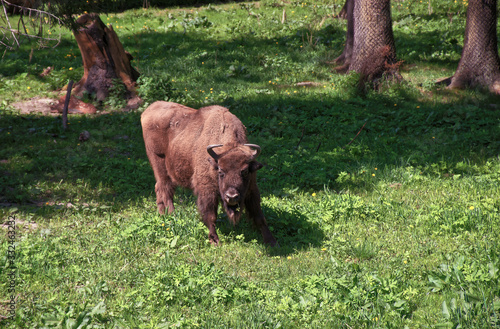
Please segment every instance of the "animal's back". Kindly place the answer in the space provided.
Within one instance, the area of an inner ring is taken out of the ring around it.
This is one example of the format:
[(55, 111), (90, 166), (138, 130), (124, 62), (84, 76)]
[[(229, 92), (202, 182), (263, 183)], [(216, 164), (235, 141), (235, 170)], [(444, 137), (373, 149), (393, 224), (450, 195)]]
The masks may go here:
[(150, 105), (141, 115), (141, 124), (144, 132), (148, 131), (163, 130), (167, 129), (171, 126), (177, 124), (181, 121), (185, 121), (189, 118), (196, 114), (197, 111), (193, 109), (177, 103), (161, 101), (157, 101)]
[(141, 116), (141, 123), (144, 134), (158, 133), (163, 134), (168, 134), (170, 138), (174, 138), (178, 135), (183, 135), (183, 140), (191, 140), (201, 138), (209, 143), (205, 147), (212, 143), (246, 142), (246, 131), (241, 121), (226, 108), (217, 105), (206, 107), (196, 110), (183, 105), (171, 102), (157, 101), (148, 107)]
[(243, 143), (247, 143), (246, 129), (239, 119), (226, 108), (215, 105), (214, 104), (213, 106), (205, 107), (198, 110), (203, 122), (202, 138), (206, 145), (199, 145), (206, 150), (207, 145), (216, 144)]
[(141, 122), (146, 149), (155, 154), (166, 159), (165, 163), (167, 170), (173, 181), (182, 186), (189, 188), (193, 187), (192, 181), (193, 175), (207, 175), (210, 169), (210, 165), (208, 159), (207, 146), (213, 144), (230, 144), (237, 143), (242, 144), (247, 143), (246, 130), (240, 120), (225, 108), (217, 105), (206, 107), (196, 110), (177, 103), (159, 101), (150, 105), (141, 116)]

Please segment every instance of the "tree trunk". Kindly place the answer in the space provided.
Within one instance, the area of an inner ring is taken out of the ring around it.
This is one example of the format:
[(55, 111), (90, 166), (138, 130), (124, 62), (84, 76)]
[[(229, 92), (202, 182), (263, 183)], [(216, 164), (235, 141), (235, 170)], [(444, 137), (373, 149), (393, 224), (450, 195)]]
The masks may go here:
[(500, 94), (500, 62), (497, 45), (497, 0), (469, 0), (464, 41), (464, 46), (457, 70), (451, 80), (450, 88), (459, 88), (480, 86), (489, 88), (494, 93)]
[(348, 15), (348, 3), (353, 1), (351, 0), (346, 0), (346, 1), (340, 11), (338, 15), (337, 14), (337, 18), (343, 19), (347, 19)]
[(338, 72), (346, 72), (349, 68), (351, 62), (352, 56), (352, 52), (354, 40), (354, 18), (353, 14), (354, 4), (354, 0), (347, 0), (342, 10), (343, 12), (345, 8), (345, 16), (347, 19), (347, 23), (346, 42), (343, 53), (337, 58), (335, 60), (336, 63), (340, 64), (340, 66), (335, 68)]
[(334, 61), (342, 65), (334, 69), (338, 71), (357, 71), (360, 75), (360, 86), (366, 82), (373, 81), (378, 79), (388, 72), (392, 75), (400, 78), (397, 70), (399, 65), (396, 61), (396, 51), (392, 27), (392, 23), (390, 7), (390, 0), (346, 0), (347, 22), (348, 20), (346, 43), (343, 53)]
[(136, 95), (136, 81), (139, 75), (137, 71), (131, 66), (130, 61), (132, 57), (129, 53), (125, 51), (115, 32), (111, 26), (106, 26), (97, 14), (84, 14), (76, 21), (81, 27), (74, 31), (74, 35), (79, 47), (82, 57), (84, 69), (84, 74), (81, 80), (76, 85), (74, 90), (75, 94), (80, 96), (85, 92), (95, 95), (97, 100), (101, 101), (105, 100), (109, 93), (109, 89), (119, 80), (123, 83), (127, 91), (125, 97), (130, 99)]
[(362, 74), (366, 71), (373, 71), (375, 64), (380, 62), (390, 64), (396, 63), (396, 52), (392, 26), (390, 0), (354, 0), (354, 32), (353, 57), (349, 69)]

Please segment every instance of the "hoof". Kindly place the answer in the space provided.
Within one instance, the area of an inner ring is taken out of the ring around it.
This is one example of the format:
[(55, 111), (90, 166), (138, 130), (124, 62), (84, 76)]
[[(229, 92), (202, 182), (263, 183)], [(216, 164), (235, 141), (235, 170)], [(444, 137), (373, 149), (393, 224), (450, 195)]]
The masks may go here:
[(278, 242), (274, 239), (269, 241), (264, 241), (265, 244), (273, 248), (279, 248), (280, 246)]
[(166, 209), (163, 203), (161, 204), (159, 204), (157, 205), (158, 211), (160, 215), (164, 215), (165, 213), (165, 209)]
[(215, 234), (216, 235), (209, 234), (209, 242), (214, 246), (218, 246), (219, 244), (219, 239), (217, 235)]

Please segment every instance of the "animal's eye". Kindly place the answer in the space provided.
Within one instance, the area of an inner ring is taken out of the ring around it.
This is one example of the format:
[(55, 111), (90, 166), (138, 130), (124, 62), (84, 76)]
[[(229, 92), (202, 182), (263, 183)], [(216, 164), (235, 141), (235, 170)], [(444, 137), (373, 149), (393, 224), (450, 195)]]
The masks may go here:
[(241, 175), (244, 177), (248, 176), (249, 171), (250, 170), (246, 169), (241, 171)]

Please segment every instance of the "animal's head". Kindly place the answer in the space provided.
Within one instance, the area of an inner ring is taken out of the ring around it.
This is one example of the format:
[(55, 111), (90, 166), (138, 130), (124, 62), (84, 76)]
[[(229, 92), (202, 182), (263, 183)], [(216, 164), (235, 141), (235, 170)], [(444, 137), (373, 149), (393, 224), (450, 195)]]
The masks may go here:
[[(233, 223), (238, 223), (241, 213), (240, 206), (244, 206), (244, 200), (251, 184), (255, 184), (256, 176), (256, 171), (260, 169), (263, 165), (255, 160), (260, 153), (260, 146), (253, 144), (234, 144), (232, 145), (208, 145), (207, 150), (212, 158), (211, 161), (213, 168), (217, 171), (219, 192), (226, 212)], [(221, 147), (221, 153), (216, 153), (213, 149)]]

